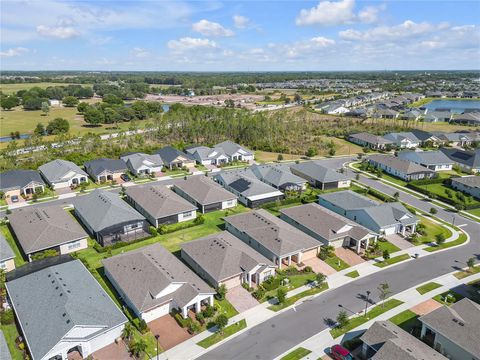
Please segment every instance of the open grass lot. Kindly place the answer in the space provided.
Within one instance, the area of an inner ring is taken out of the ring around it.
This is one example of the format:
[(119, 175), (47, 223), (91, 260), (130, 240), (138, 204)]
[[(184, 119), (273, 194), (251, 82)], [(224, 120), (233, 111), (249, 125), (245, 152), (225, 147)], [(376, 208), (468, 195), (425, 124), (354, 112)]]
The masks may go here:
[(0, 329), (3, 333), (6, 340), (7, 345), (13, 360), (24, 360), (24, 357), (22, 353), (16, 346), (15, 340), (19, 335), (19, 334), (15, 325), (16, 324), (12, 324), (8, 325), (0, 325)]
[(410, 333), (411, 329), (415, 327), (421, 326), (421, 324), (418, 318), (420, 316), (410, 310), (406, 310), (389, 319), (389, 322), (390, 321), (404, 330)]
[(204, 339), (196, 344), (204, 348), (207, 348), (230, 336), (243, 329), (247, 326), (245, 319), (238, 322), (228, 326), (221, 332), (218, 332)]
[[(270, 152), (262, 151), (255, 151), (255, 157), (256, 161), (260, 162), (260, 163), (277, 161), (279, 153)], [(302, 158), (302, 155), (286, 154), (282, 154), (284, 160), (297, 160)]]
[(432, 291), (437, 288), (441, 287), (442, 285), (439, 284), (434, 282), (430, 282), (428, 283), (416, 288), (417, 291), (422, 295), (428, 292)]
[(385, 267), (410, 259), (410, 255), (408, 254), (404, 254), (394, 257), (392, 257), (389, 259), (381, 262), (376, 263), (373, 265), (381, 268)]
[[(465, 297), (464, 296), (452, 290), (437, 295), (432, 298), (443, 305), (447, 305), (448, 306), (461, 300)], [(448, 302), (444, 301), (448, 298)]]
[(351, 318), (347, 324), (343, 327), (337, 327), (330, 330), (330, 332), (333, 338), (336, 338), (357, 327), (370, 320), (375, 318), (380, 315), (404, 303), (400, 300), (394, 299), (390, 299), (381, 304), (377, 305), (367, 312), (367, 316), (366, 317), (362, 315), (355, 317)]
[(476, 274), (480, 272), (480, 265), (476, 265), (478, 266), (475, 266), (471, 269), (464, 270), (454, 273), (454, 276), (458, 279), (462, 279), (471, 275)]
[(282, 303), (276, 304), (268, 307), (268, 310), (269, 309), (276, 312), (277, 311), (281, 310), (294, 304), (299, 300), (305, 297), (314, 295), (319, 293), (328, 289), (328, 285), (325, 281), (320, 287), (315, 287), (304, 291), (300, 293), (293, 296), (289, 297)]
[(62, 83), (44, 82), (41, 82), (37, 83), (26, 83), (4, 84), (0, 84), (0, 90), (4, 93), (9, 95), (17, 92), (21, 90), (27, 90), (34, 87), (38, 87), (44, 89), (54, 86), (81, 85), (85, 87), (90, 87), (93, 85), (91, 84), (72, 84)]
[(298, 360), (303, 358), (311, 353), (311, 350), (306, 349), (302, 347), (299, 347), (281, 358), (280, 360)]
[(425, 225), (425, 235), (419, 235), (416, 240), (413, 240), (412, 243), (416, 245), (427, 243), (435, 242), (435, 236), (439, 234), (443, 234), (446, 240), (447, 239), (452, 236), (451, 231), (440, 224), (434, 222), (426, 217), (422, 216), (418, 216), (421, 220), (420, 222)]

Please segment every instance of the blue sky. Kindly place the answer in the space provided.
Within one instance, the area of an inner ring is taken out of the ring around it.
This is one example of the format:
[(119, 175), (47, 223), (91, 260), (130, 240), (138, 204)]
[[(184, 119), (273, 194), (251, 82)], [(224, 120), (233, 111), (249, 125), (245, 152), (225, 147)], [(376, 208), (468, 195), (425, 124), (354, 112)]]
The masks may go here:
[(20, 1), (2, 0), (1, 5), (1, 69), (6, 70), (144, 70), (167, 71), (208, 71), (355, 70), (480, 69), (480, 1), (369, 1), (347, 0), (311, 1), (174, 1), (74, 1), (40, 0)]

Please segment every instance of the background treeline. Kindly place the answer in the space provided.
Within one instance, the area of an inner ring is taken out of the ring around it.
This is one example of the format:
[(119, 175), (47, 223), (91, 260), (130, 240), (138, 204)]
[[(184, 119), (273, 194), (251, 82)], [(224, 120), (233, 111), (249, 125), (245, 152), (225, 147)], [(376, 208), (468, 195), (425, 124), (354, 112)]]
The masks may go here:
[[(177, 104), (171, 106), (168, 112), (147, 117), (144, 133), (127, 137), (122, 131), (117, 138), (102, 141), (99, 135), (87, 134), (78, 140), (70, 134), (61, 133), (52, 141), (47, 142), (40, 136), (35, 135), (25, 141), (25, 147), (46, 146), (46, 151), (31, 152), (27, 155), (16, 155), (15, 151), (18, 147), (16, 141), (10, 142), (8, 146), (0, 155), (0, 169), (9, 169), (17, 167), (34, 169), (44, 163), (56, 158), (68, 159), (80, 165), (89, 160), (102, 157), (117, 157), (124, 152), (140, 151), (149, 153), (166, 145), (172, 145), (180, 149), (193, 144), (201, 144), (209, 146), (228, 139), (246, 146), (253, 150), (260, 150), (278, 153), (287, 153), (303, 155), (311, 149), (324, 153), (330, 153), (335, 147), (334, 139), (353, 132), (368, 131), (374, 133), (405, 130), (405, 127), (388, 122), (364, 123), (360, 119), (320, 117), (304, 109), (293, 111), (284, 110), (273, 112), (250, 112), (246, 110), (197, 106), (188, 107)], [(131, 120), (129, 130), (138, 129), (138, 121)], [(101, 104), (97, 110), (112, 108), (109, 104)], [(134, 103), (129, 109), (141, 106)]]

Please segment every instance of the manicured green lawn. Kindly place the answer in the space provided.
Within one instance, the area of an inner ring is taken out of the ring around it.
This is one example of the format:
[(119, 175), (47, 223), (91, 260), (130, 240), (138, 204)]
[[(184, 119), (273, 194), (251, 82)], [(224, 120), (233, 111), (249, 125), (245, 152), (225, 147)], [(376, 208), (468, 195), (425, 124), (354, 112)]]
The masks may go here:
[(299, 300), (305, 297), (314, 295), (319, 293), (327, 289), (328, 289), (328, 284), (325, 282), (322, 286), (303, 291), (303, 292), (287, 298), (284, 303), (272, 305), (267, 308), (273, 311), (278, 311), (283, 309), (292, 305)]
[(327, 257), (326, 261), (325, 259), (324, 261), (330, 266), (336, 270), (339, 271), (343, 270), (350, 267), (348, 264), (338, 257), (337, 256), (333, 256), (331, 257)]
[(352, 278), (356, 278), (359, 277), (359, 274), (357, 270), (353, 270), (355, 271), (350, 272), (344, 275)]
[(11, 233), (7, 225), (1, 225), (0, 228), (1, 233), (5, 236), (7, 242), (13, 251), (15, 255), (14, 262), (16, 267), (20, 267), (20, 266), (25, 264), (26, 262), (22, 256), (22, 252), (18, 246)]
[(477, 265), (470, 269), (463, 271), (464, 270), (454, 273), (454, 276), (458, 279), (462, 279), (471, 275), (476, 274), (480, 272), (480, 265)]
[(477, 209), (467, 210), (467, 212), (473, 215), (480, 217), (480, 208)]
[(462, 244), (467, 240), (467, 236), (462, 232), (459, 236), (457, 240), (452, 241), (443, 243), (443, 244), (437, 246), (433, 246), (425, 248), (424, 250), (430, 252), (438, 251), (439, 250), (448, 248)]
[(372, 319), (404, 303), (399, 300), (395, 299), (391, 299), (384, 302), (384, 305), (380, 304), (371, 309), (367, 314), (367, 317), (363, 316), (364, 315), (354, 317), (349, 320), (348, 324), (343, 327), (337, 327), (330, 330), (330, 332), (333, 338), (336, 338), (355, 328)]
[(204, 339), (196, 344), (204, 348), (207, 348), (230, 336), (243, 329), (247, 327), (246, 320), (244, 319), (238, 322), (233, 324), (226, 327), (225, 328), (222, 333), (218, 332)]
[[(443, 305), (447, 305), (448, 306), (461, 300), (465, 297), (464, 296), (452, 290), (437, 295), (432, 298)], [(450, 302), (445, 302), (445, 299), (447, 295), (451, 295)]]
[[(285, 291), (289, 291), (297, 288), (315, 280), (317, 274), (313, 273), (307, 273), (295, 275), (291, 275), (287, 276), (289, 281), (287, 285), (281, 286)], [(275, 297), (279, 288), (277, 288), (269, 291), (266, 291), (263, 297), (259, 302), (263, 302)]]
[(238, 314), (238, 312), (229, 301), (225, 299), (221, 300), (214, 299), (214, 302), (218, 309), (217, 313), (219, 314), (223, 314), (230, 318)]
[(413, 244), (418, 245), (426, 243), (435, 242), (435, 236), (442, 233), (446, 240), (453, 235), (450, 230), (440, 224), (436, 223), (424, 216), (418, 215), (421, 224), (425, 225), (425, 235), (418, 235), (417, 239), (412, 241)]
[(391, 322), (400, 327), (404, 330), (408, 332), (414, 327), (419, 325), (420, 323), (418, 320), (419, 315), (418, 315), (410, 310), (406, 310), (389, 319)]
[[(452, 196), (453, 201), (454, 200), (458, 200), (459, 201), (455, 195), (456, 191), (456, 190), (444, 185), (441, 183), (437, 183), (435, 184), (422, 185), (421, 187), (437, 195), (448, 197), (447, 193), (445, 192), (449, 190), (453, 195)], [(466, 202), (467, 205), (479, 205), (480, 207), (480, 201), (476, 200), (475, 198), (471, 198), (471, 200)]]
[(400, 248), (399, 248), (395, 245), (387, 241), (378, 241), (379, 247), (382, 252), (386, 250), (391, 254), (395, 252), (400, 251)]
[(434, 282), (430, 282), (428, 283), (416, 288), (417, 291), (422, 295), (428, 292), (432, 291), (437, 288), (441, 287), (442, 285), (439, 284)]
[(373, 265), (382, 268), (399, 262), (404, 261), (410, 258), (409, 254), (403, 254), (395, 257), (391, 257), (390, 259), (377, 263), (376, 263)]
[(19, 335), (16, 327), (13, 323), (9, 325), (0, 325), (0, 329), (3, 333), (7, 343), (7, 345), (13, 360), (23, 360), (24, 358), (22, 353), (16, 346), (15, 341), (16, 339)]
[(312, 352), (311, 351), (302, 347), (299, 347), (281, 358), (281, 360), (298, 360), (303, 358)]

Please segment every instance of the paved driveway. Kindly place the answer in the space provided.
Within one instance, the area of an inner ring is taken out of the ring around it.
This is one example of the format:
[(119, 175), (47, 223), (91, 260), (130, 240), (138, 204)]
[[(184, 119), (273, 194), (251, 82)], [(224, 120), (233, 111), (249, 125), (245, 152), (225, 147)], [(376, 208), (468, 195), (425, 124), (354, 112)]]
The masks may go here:
[(312, 268), (312, 270), (317, 273), (321, 273), (327, 276), (336, 273), (336, 270), (334, 269), (326, 263), (318, 258), (312, 258), (307, 260), (301, 261), (307, 266), (313, 267)]
[(442, 307), (442, 305), (438, 302), (432, 299), (429, 299), (411, 308), (410, 310), (420, 316), (422, 316), (429, 313), (438, 308)]
[(253, 298), (251, 294), (245, 289), (241, 286), (235, 286), (237, 287), (230, 288), (227, 292), (226, 297), (228, 301), (232, 304), (239, 313), (241, 313), (259, 304), (257, 300)]
[(392, 234), (394, 235), (388, 235), (386, 238), (389, 242), (393, 244), (402, 250), (415, 246), (413, 244), (406, 240), (404, 238), (397, 234)]
[(366, 261), (358, 255), (353, 251), (347, 248), (340, 247), (335, 249), (335, 253), (338, 257), (349, 265), (352, 266), (360, 264)]
[(121, 340), (117, 343), (113, 343), (97, 351), (92, 354), (94, 360), (129, 360), (134, 359), (130, 355), (124, 342)]
[(192, 335), (188, 333), (187, 329), (182, 328), (175, 320), (171, 315), (165, 315), (148, 323), (148, 326), (154, 335), (159, 335), (159, 342), (161, 346), (165, 351), (192, 337)]

